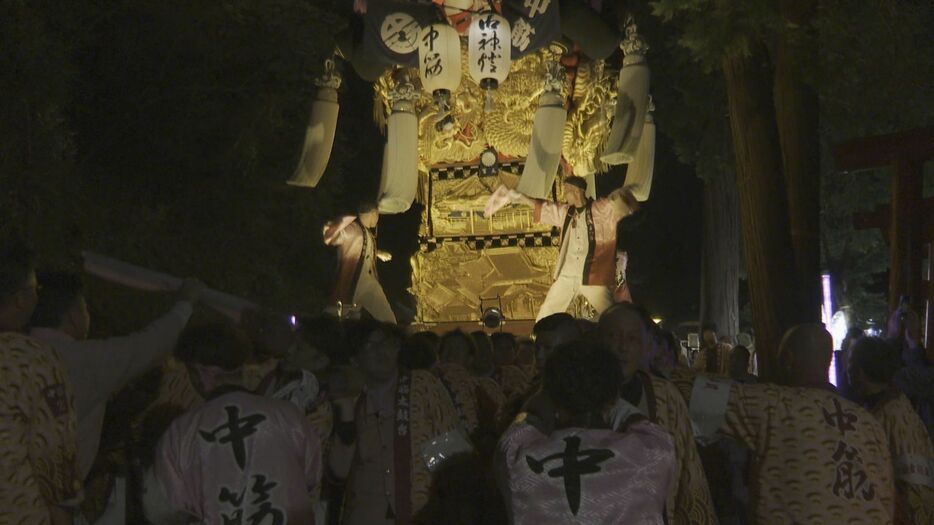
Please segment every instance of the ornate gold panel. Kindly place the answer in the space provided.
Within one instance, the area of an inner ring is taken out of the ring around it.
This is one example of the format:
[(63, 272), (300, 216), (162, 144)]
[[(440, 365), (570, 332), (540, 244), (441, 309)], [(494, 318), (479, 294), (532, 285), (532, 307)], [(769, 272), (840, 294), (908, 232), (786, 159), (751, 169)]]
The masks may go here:
[(430, 223), (431, 227), (423, 232), (424, 237), (480, 236), (545, 232), (550, 232), (552, 227), (534, 223), (532, 208), (522, 205), (510, 205), (491, 217), (485, 217), (483, 210), (490, 195), (502, 184), (515, 188), (519, 177), (503, 170), (494, 176), (480, 176), (475, 167), (457, 167), (458, 175), (450, 177), (439, 177), (438, 170), (432, 170), (430, 177), (430, 189), (423, 193), (430, 194), (430, 200), (422, 218), (426, 225)]
[[(420, 251), (411, 260), (413, 271), (411, 293), (418, 298), (416, 322), (427, 324), (478, 320), (480, 316), (481, 298), (490, 300), (501, 297), (504, 313), (509, 320), (533, 320), (552, 282), (551, 276), (558, 256), (558, 239), (551, 226), (533, 223), (533, 208), (517, 204), (507, 206), (489, 218), (484, 216), (483, 209), (490, 195), (501, 184), (515, 188), (522, 168), (522, 162), (508, 162), (494, 175), (481, 175), (478, 165), (464, 165), (437, 167), (421, 175), (419, 194), (424, 206), (420, 231)], [(561, 188), (559, 183), (554, 190), (560, 199)]]
[[(552, 281), (551, 275), (558, 255), (557, 238), (552, 236), (551, 227), (534, 224), (530, 207), (511, 204), (488, 219), (482, 212), (488, 198), (501, 183), (515, 189), (529, 145), (533, 121), (548, 69), (560, 58), (558, 48), (543, 48), (514, 62), (507, 78), (494, 93), (492, 112), (484, 111), (484, 93), (468, 74), (466, 48), (462, 45), (462, 83), (451, 96), (451, 127), (439, 131), (440, 111), (430, 95), (421, 91), (414, 107), (419, 117), (419, 200), (424, 206), (419, 234), (421, 250), (412, 257), (412, 286), (410, 290), (418, 299), (416, 322), (425, 324), (479, 320), (482, 299), (501, 297), (504, 314), (510, 320), (534, 319)], [(571, 56), (574, 66), (567, 69), (562, 90), (567, 99), (568, 116), (564, 130), (562, 156), (571, 172), (578, 175), (604, 172), (607, 167), (599, 162), (616, 100), (616, 71), (607, 70), (604, 63)], [(390, 110), (390, 91), (404, 74), (420, 89), (417, 69), (387, 71), (375, 85), (374, 119), (383, 127)], [(503, 164), (498, 174), (481, 176), (476, 164), (481, 153), (490, 145), (497, 151)], [(587, 307), (578, 300), (571, 308), (581, 312)], [(559, 168), (559, 177), (568, 172)]]
[(413, 276), (411, 292), (418, 298), (417, 321), (429, 323), (474, 320), (479, 319), (481, 300), (500, 296), (506, 319), (534, 319), (552, 281), (551, 276), (558, 253), (557, 246), (524, 247), (518, 246), (476, 249), (465, 242), (450, 241), (442, 244), (431, 251), (419, 251), (412, 259)]

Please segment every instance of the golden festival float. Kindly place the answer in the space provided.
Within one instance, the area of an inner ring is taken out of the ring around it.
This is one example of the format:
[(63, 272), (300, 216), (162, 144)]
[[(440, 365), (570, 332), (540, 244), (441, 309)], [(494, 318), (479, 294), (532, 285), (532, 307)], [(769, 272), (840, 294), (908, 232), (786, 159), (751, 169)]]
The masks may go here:
[[(501, 183), (536, 198), (560, 199), (561, 180), (571, 174), (588, 178), (588, 196), (595, 197), (595, 177), (615, 165), (628, 164), (626, 184), (640, 202), (648, 198), (653, 173), (655, 128), (652, 118), (645, 44), (631, 16), (619, 31), (599, 9), (599, 2), (576, 0), (436, 0), (432, 3), (415, 1), (357, 0), (355, 7), (363, 23), (363, 35), (356, 43), (339, 44), (317, 85), (302, 157), (290, 184), (315, 188), (323, 175), (332, 146), (339, 110), (338, 91), (341, 81), (335, 61), (349, 62), (363, 79), (374, 82), (374, 120), (386, 136), (378, 204), (381, 214), (405, 213), (415, 201), (423, 206), (419, 236), (419, 250), (412, 258), (412, 294), (418, 298), (415, 323), (425, 325), (477, 322), (486, 308), (495, 307), (509, 321), (534, 320), (551, 282), (560, 240), (558, 230), (534, 223), (532, 208), (513, 203), (488, 218), (483, 212), (486, 201)], [(586, 300), (578, 299), (571, 307), (580, 318), (590, 314)]]

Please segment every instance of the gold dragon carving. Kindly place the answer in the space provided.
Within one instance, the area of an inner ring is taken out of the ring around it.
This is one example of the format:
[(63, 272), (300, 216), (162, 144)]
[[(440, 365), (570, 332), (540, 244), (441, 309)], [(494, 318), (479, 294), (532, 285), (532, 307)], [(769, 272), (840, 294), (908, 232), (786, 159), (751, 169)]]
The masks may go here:
[[(494, 93), (492, 112), (484, 112), (484, 92), (470, 79), (466, 61), (466, 50), (462, 49), (462, 83), (452, 95), (454, 125), (447, 131), (437, 131), (435, 124), (441, 116), (430, 95), (422, 91), (415, 104), (419, 119), (419, 167), (425, 173), (431, 166), (473, 163), (489, 145), (504, 156), (522, 159), (527, 156), (533, 122), (548, 65), (561, 58), (555, 49), (543, 48), (514, 62), (506, 79)], [(616, 71), (607, 70), (603, 61), (590, 61), (582, 58), (575, 69), (575, 74), (566, 76), (563, 95), (568, 95), (568, 118), (565, 127), (562, 154), (574, 173), (580, 175), (605, 172), (608, 167), (598, 161), (607, 134), (616, 98)], [(389, 91), (395, 86), (399, 69), (384, 74), (374, 85), (374, 118), (383, 129), (390, 111)], [(418, 85), (417, 69), (406, 69), (411, 81)]]

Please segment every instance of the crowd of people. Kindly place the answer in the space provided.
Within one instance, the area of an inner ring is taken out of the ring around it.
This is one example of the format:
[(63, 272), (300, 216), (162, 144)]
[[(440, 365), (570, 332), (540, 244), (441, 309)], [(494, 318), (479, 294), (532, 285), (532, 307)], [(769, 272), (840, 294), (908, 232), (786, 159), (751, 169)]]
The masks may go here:
[[(26, 244), (4, 239), (0, 257), (0, 524), (114, 523), (301, 524), (513, 523), (799, 524), (934, 524), (934, 365), (922, 345), (917, 315), (904, 309), (894, 314), (888, 339), (860, 337), (847, 342), (848, 388), (845, 396), (826, 380), (834, 343), (822, 325), (800, 325), (789, 330), (781, 345), (775, 382), (759, 381), (749, 349), (722, 343), (713, 326), (705, 326), (701, 351), (688, 356), (677, 336), (661, 328), (638, 306), (625, 302), (609, 305), (594, 323), (559, 312), (542, 317), (527, 338), (503, 332), (409, 333), (394, 323), (323, 316), (298, 320), (263, 312), (244, 312), (238, 321), (191, 321), (204, 286), (187, 279), (169, 311), (135, 334), (101, 340), (89, 339), (91, 318), (79, 277), (66, 273), (38, 273)], [(114, 499), (125, 502), (113, 519)]]

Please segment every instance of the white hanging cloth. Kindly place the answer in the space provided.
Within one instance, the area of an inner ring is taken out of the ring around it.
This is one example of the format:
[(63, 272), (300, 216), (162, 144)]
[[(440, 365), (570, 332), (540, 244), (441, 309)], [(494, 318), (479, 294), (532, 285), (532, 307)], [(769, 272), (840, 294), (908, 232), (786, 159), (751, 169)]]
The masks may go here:
[(393, 90), (392, 112), (387, 121), (387, 142), (384, 153), (378, 206), (380, 213), (387, 214), (401, 213), (408, 210), (416, 197), (418, 178), (418, 118), (415, 112), (414, 99), (418, 96), (412, 84), (406, 79)]
[(532, 133), (528, 153), (517, 189), (522, 193), (532, 198), (546, 198), (549, 194), (557, 173), (562, 153), (563, 136), (567, 115), (563, 98), (554, 91), (546, 90), (539, 99), (539, 106), (534, 117)]
[(290, 185), (315, 188), (319, 182), (327, 166), (333, 145), (339, 113), (338, 90), (341, 82), (341, 78), (334, 68), (334, 60), (327, 60), (325, 75), (316, 82), (318, 89), (312, 106), (301, 155), (298, 166), (292, 177), (286, 182)]
[(602, 155), (600, 160), (609, 165), (617, 165), (631, 162), (635, 156), (641, 136), (648, 102), (650, 76), (644, 55), (648, 47), (637, 33), (635, 24), (630, 20), (627, 30), (627, 37), (621, 44), (625, 57), (618, 78), (618, 91), (616, 108), (611, 129)]
[(628, 165), (625, 184), (630, 190), (637, 201), (643, 202), (649, 199), (653, 178), (654, 167), (656, 127), (651, 113), (646, 113), (640, 141), (633, 161)]

